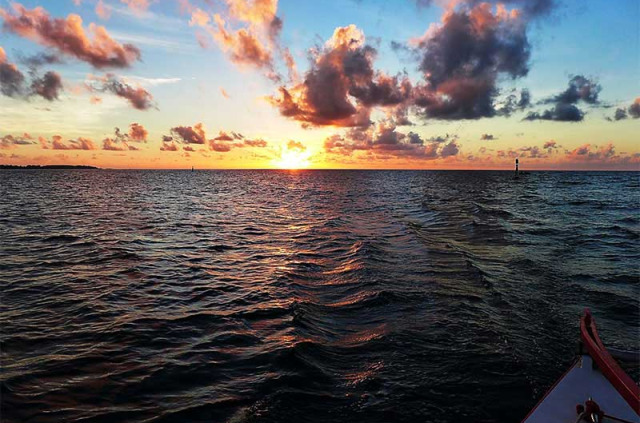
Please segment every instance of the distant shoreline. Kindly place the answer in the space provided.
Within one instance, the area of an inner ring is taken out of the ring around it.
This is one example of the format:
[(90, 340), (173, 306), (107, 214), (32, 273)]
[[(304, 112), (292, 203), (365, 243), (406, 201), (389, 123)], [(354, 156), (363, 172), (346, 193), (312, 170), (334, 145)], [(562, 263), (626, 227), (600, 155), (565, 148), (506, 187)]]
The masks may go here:
[(17, 165), (0, 165), (0, 169), (25, 169), (29, 170), (34, 169), (90, 169), (101, 169), (93, 166), (83, 165), (27, 165), (23, 166)]

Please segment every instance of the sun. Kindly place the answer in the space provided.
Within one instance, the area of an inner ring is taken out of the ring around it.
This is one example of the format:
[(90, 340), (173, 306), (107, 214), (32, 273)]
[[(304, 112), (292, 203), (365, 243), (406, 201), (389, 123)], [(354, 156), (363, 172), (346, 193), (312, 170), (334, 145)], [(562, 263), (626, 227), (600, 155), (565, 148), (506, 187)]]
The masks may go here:
[(281, 169), (302, 169), (310, 167), (310, 155), (308, 152), (304, 152), (293, 150), (289, 150), (281, 153), (280, 157), (273, 162), (275, 166)]

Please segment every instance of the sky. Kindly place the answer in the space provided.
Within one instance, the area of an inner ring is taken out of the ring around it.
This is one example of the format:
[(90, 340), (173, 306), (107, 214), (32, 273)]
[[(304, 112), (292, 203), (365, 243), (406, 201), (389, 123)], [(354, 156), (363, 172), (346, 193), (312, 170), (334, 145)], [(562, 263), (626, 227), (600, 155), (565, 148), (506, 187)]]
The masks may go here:
[(0, 1), (0, 164), (69, 164), (116, 168), (200, 169), (275, 168), (446, 169), (511, 169), (517, 157), (522, 169), (597, 170), (640, 170), (640, 2), (634, 0), (601, 1), (597, 0), (393, 0), (90, 0)]

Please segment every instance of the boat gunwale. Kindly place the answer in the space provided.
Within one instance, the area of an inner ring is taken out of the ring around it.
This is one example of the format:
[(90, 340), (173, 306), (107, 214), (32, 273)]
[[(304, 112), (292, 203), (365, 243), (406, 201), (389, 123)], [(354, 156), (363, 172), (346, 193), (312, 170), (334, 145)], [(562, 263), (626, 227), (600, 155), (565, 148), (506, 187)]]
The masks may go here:
[(589, 309), (585, 308), (584, 314), (580, 321), (581, 340), (588, 353), (599, 367), (603, 374), (616, 390), (636, 413), (640, 415), (640, 389), (627, 374), (623, 371), (604, 346), (598, 334), (594, 320)]

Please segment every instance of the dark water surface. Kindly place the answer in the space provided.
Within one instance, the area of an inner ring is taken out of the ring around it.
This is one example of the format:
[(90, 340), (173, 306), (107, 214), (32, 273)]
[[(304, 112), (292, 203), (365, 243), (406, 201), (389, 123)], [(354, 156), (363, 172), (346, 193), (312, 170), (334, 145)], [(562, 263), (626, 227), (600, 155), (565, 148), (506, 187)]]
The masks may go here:
[(640, 194), (638, 173), (532, 173), (514, 182), (511, 172), (311, 171), (48, 171), (0, 171), (0, 258), (2, 361), (2, 422), (518, 422), (573, 359), (578, 337), (578, 316), (587, 305), (595, 316), (605, 345), (639, 350)]

